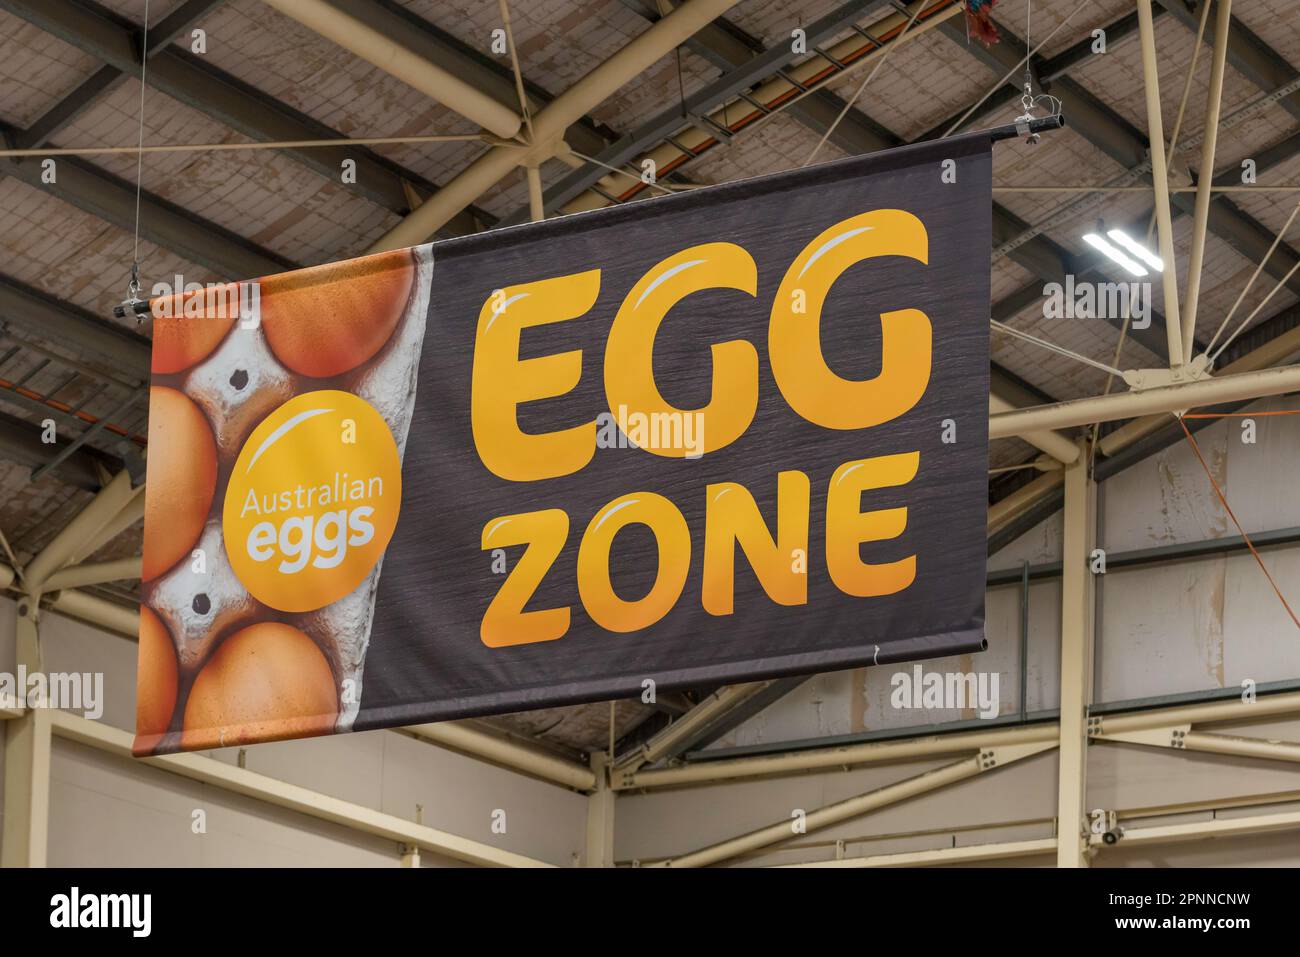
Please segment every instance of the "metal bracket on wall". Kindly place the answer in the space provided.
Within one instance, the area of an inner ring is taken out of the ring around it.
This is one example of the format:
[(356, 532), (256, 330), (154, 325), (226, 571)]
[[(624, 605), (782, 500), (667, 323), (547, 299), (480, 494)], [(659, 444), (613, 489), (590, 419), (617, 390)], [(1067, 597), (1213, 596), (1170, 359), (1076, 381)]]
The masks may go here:
[(1185, 748), (1187, 735), (1190, 731), (1190, 724), (1181, 724), (1155, 728), (1113, 733), (1106, 733), (1103, 728), (1094, 735), (1090, 730), (1090, 737), (1096, 737), (1103, 740), (1157, 747), (1179, 749)]

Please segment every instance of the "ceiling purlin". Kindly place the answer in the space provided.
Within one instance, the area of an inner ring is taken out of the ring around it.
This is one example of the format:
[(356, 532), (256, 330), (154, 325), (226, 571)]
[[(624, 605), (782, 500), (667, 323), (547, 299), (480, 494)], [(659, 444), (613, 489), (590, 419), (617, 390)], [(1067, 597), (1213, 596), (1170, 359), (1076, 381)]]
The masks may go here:
[[(175, 45), (157, 47), (149, 59), (147, 84), (258, 142), (344, 138), (340, 133)], [(89, 0), (0, 0), (1, 7), (126, 74), (139, 70), (138, 28), (131, 22)], [(356, 160), (357, 175), (341, 185), (398, 214), (409, 212), (410, 204), (404, 182), (426, 197), (437, 191), (436, 184), (363, 146), (338, 147), (287, 148), (282, 152), (334, 182), (340, 182), (339, 171), (343, 159)], [(447, 225), (446, 236), (476, 232), (480, 224), (491, 225), (496, 219), (473, 206)], [(32, 132), (11, 134), (16, 144)], [(75, 101), (62, 110), (71, 114)], [(46, 113), (60, 111), (61, 103)]]

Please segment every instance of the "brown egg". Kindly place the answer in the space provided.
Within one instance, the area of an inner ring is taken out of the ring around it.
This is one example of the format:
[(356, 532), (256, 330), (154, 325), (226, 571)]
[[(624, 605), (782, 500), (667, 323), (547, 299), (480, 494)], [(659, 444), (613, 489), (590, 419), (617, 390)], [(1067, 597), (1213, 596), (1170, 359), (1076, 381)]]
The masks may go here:
[(336, 684), (324, 655), (308, 636), (297, 629), (281, 623), (267, 622), (246, 627), (223, 640), (200, 672), (190, 692), (184, 713), (182, 749), (219, 747), (327, 733), (333, 729), (337, 714)]
[(140, 611), (139, 653), (138, 658), (136, 744), (136, 750), (151, 750), (168, 730), (176, 706), (178, 689), (178, 672), (176, 655), (172, 640), (165, 626), (151, 609), (142, 604)]
[(404, 249), (377, 254), (340, 264), (328, 264), (261, 279), (261, 324), (273, 353), (286, 367), (300, 374), (318, 378), (335, 376), (361, 365), (377, 354), (393, 333), (406, 306), (414, 278), (414, 264), (409, 250)]
[(215, 489), (217, 470), (215, 442), (207, 420), (197, 406), (180, 392), (163, 386), (150, 389), (149, 430), (142, 579), (147, 582), (160, 575), (189, 553), (201, 533), (208, 515)]
[(186, 293), (155, 299), (150, 307), (154, 317), (151, 371), (157, 374), (180, 372), (202, 361), (221, 343), (239, 317), (239, 283), (230, 283), (207, 291)]

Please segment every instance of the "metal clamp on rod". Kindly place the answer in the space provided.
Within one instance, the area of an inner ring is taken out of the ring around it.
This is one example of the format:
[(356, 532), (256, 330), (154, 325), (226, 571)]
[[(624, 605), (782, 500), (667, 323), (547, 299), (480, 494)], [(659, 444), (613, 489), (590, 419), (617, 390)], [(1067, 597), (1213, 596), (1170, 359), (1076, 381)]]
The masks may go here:
[(113, 308), (113, 314), (115, 318), (122, 319), (131, 316), (138, 317), (151, 314), (150, 305), (149, 300), (128, 300), (118, 305)]
[(1022, 119), (1014, 123), (999, 127), (993, 128), (987, 131), (990, 140), (995, 141), (1015, 138), (1022, 135), (1033, 136), (1040, 133), (1064, 128), (1066, 124), (1063, 114), (1054, 114), (1049, 116), (1034, 119), (1026, 121)]

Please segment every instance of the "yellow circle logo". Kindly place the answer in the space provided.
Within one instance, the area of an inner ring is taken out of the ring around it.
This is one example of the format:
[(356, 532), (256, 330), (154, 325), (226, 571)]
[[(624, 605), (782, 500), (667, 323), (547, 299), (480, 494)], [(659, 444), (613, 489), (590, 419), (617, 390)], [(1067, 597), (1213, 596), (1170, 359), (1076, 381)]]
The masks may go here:
[(226, 548), (236, 575), (252, 595), (267, 606), (286, 612), (305, 612), (328, 605), (350, 593), (365, 580), (386, 549), (397, 523), (401, 498), (401, 465), (396, 445), (386, 422), (371, 405), (349, 392), (324, 390), (298, 395), (275, 410), (253, 431), (241, 450), (230, 477), (223, 506), (223, 530)]

